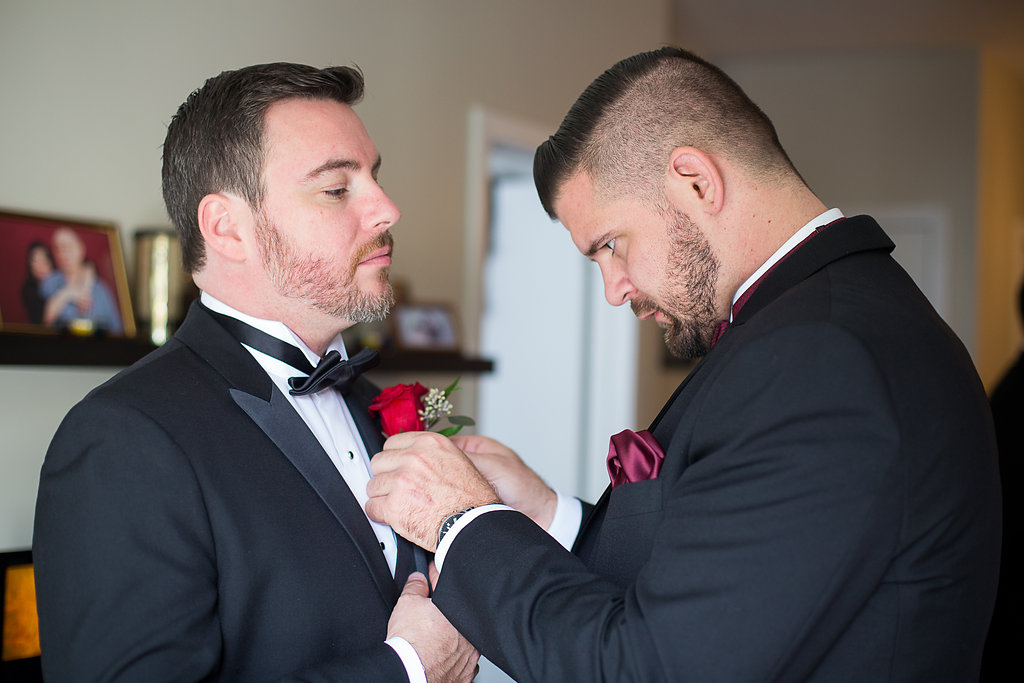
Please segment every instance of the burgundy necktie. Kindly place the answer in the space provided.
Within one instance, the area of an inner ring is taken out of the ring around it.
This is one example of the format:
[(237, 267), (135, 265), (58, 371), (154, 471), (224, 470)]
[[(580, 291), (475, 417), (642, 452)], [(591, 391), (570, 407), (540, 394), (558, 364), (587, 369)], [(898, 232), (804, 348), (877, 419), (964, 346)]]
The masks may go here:
[(625, 430), (611, 437), (607, 464), (612, 488), (625, 483), (648, 480), (658, 476), (665, 456), (659, 444), (650, 432), (646, 430), (635, 432), (631, 430)]

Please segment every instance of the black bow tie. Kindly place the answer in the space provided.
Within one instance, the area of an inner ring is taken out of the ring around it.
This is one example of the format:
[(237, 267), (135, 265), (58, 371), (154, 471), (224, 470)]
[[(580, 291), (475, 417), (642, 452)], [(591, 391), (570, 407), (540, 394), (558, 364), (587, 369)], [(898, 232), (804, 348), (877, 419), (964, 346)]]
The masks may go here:
[(298, 376), (290, 378), (288, 382), (291, 387), (290, 394), (300, 396), (316, 392), (328, 386), (333, 386), (346, 395), (360, 374), (378, 365), (380, 361), (379, 352), (365, 347), (349, 360), (343, 360), (338, 351), (332, 350), (321, 359), (315, 368), (311, 367), (307, 377)]
[(379, 355), (375, 350), (364, 348), (351, 359), (343, 360), (339, 352), (333, 349), (321, 359), (315, 368), (298, 348), (235, 318), (215, 312), (207, 308), (207, 312), (238, 341), (283, 362), (307, 375), (293, 377), (288, 380), (291, 395), (302, 396), (317, 392), (331, 385), (346, 395), (360, 374), (378, 365), (380, 361)]

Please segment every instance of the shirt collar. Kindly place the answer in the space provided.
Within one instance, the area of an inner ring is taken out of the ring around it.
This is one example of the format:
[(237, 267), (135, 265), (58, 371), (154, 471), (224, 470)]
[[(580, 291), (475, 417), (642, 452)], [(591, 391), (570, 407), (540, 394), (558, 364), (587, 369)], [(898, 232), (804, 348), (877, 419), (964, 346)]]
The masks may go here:
[(743, 294), (753, 284), (768, 270), (791, 251), (816, 229), (844, 217), (843, 213), (838, 208), (832, 208), (818, 215), (798, 230), (755, 271), (738, 289), (734, 294), (730, 308), (730, 324), (732, 320), (732, 307)]
[[(220, 301), (205, 291), (201, 291), (201, 303), (211, 310), (240, 320), (276, 338), (299, 348), (314, 367), (319, 363), (320, 357), (314, 352), (293, 332), (282, 322), (257, 318), (243, 313)], [(328, 345), (327, 351), (337, 350), (343, 359), (348, 359), (347, 351), (340, 333)]]

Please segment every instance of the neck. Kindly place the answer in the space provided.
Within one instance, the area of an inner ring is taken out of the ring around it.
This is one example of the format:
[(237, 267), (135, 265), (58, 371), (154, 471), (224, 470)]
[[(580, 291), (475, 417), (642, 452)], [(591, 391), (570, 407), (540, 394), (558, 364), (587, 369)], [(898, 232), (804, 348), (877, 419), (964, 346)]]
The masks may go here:
[(321, 357), (325, 354), (331, 342), (344, 330), (352, 326), (352, 322), (340, 319), (310, 308), (298, 300), (283, 298), (275, 289), (262, 287), (255, 283), (248, 283), (243, 279), (213, 277), (206, 271), (194, 274), (194, 280), (199, 288), (223, 303), (238, 311), (255, 318), (280, 322), (290, 329), (311, 350)]
[(729, 255), (732, 259), (731, 263), (723, 263), (723, 277), (718, 294), (720, 307), (727, 311), (731, 303), (731, 298), (738, 288), (794, 234), (803, 226), (828, 208), (805, 185), (799, 183), (794, 186), (758, 186), (734, 205), (728, 215), (723, 216), (733, 228), (721, 232), (726, 236), (727, 244), (721, 253)]

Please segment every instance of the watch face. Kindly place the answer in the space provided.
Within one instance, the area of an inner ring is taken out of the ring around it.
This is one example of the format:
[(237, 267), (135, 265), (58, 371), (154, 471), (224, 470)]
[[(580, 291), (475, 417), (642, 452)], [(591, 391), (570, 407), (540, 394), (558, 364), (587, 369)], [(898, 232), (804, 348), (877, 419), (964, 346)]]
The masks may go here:
[(469, 509), (455, 512), (444, 520), (439, 530), (438, 539), (438, 543), (439, 545), (444, 536), (467, 511)]

